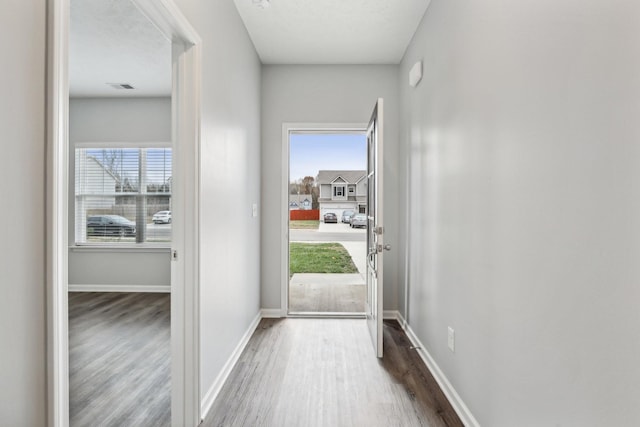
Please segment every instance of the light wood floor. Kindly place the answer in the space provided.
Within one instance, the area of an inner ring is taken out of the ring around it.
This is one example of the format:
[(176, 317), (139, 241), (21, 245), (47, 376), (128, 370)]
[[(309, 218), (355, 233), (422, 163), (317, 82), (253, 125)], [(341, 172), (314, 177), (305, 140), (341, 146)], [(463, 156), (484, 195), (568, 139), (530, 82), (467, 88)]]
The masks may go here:
[(170, 426), (170, 295), (157, 293), (96, 293), (70, 292), (69, 297), (69, 313), (70, 423), (71, 427), (90, 426)]
[(397, 322), (385, 322), (385, 357), (381, 360), (375, 359), (364, 319), (289, 319), (263, 319), (255, 332), (204, 422), (202, 426), (272, 426), (276, 427), (301, 426), (405, 427), (414, 426), (463, 426), (433, 379)]

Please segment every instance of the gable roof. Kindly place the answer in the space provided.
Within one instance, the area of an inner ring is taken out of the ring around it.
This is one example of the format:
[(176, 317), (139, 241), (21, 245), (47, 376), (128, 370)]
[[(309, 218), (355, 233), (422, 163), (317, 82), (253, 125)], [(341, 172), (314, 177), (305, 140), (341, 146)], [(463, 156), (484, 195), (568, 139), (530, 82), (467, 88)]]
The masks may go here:
[(312, 195), (308, 194), (303, 194), (299, 195), (295, 194), (290, 194), (289, 197), (289, 204), (295, 203), (295, 204), (299, 206), (302, 205), (305, 200), (306, 200), (310, 203), (312, 203)]
[(317, 180), (316, 180), (318, 184), (329, 184), (335, 181), (339, 177), (346, 181), (349, 184), (354, 184), (358, 182), (362, 177), (366, 176), (366, 170), (320, 170), (318, 173)]

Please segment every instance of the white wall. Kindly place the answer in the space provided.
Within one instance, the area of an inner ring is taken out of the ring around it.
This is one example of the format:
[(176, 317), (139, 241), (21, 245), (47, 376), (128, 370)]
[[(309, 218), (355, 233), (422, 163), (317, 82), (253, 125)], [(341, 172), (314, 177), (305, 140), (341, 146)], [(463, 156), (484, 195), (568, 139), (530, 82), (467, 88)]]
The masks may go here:
[[(69, 160), (70, 177), (69, 182), (69, 243), (75, 242), (75, 196), (73, 173), (75, 169), (75, 160), (74, 151), (76, 144), (89, 142), (126, 143), (152, 142), (171, 143), (171, 98), (163, 98), (74, 98), (70, 100), (69, 110), (69, 137), (70, 141)], [(129, 291), (149, 287), (169, 289), (171, 282), (169, 248), (163, 251), (139, 248), (116, 251), (111, 249), (83, 247), (69, 249), (69, 283), (72, 289), (80, 285), (84, 289)]]
[(2, 202), (0, 233), (3, 245), (0, 251), (0, 289), (3, 295), (0, 301), (0, 426), (42, 426), (46, 424), (45, 270), (45, 206), (45, 170), (45, 14), (46, 2), (24, 2), (15, 0), (0, 2), (0, 27), (3, 35), (0, 39), (0, 69), (6, 83), (0, 101), (0, 120), (2, 155), (2, 166), (0, 170), (0, 195)]
[[(378, 97), (384, 98), (385, 106), (384, 154), (386, 235), (384, 240), (395, 247), (397, 242), (398, 201), (397, 196), (398, 174), (398, 101), (398, 66), (299, 66), (265, 65), (262, 70), (262, 200), (263, 206), (262, 229), (262, 308), (282, 309), (280, 299), (282, 282), (281, 271), (281, 240), (287, 230), (281, 230), (281, 216), (286, 210), (287, 202), (282, 200), (282, 168), (289, 166), (282, 164), (282, 126), (283, 122), (302, 123), (367, 123)], [(397, 252), (385, 252), (384, 277), (385, 281), (384, 306), (386, 310), (397, 309)]]
[[(401, 65), (402, 117), (402, 164), (408, 166), (408, 192), (401, 197), (409, 212), (408, 321), (479, 422), (485, 426), (628, 426), (640, 424), (640, 372), (638, 368), (640, 317), (640, 198), (638, 193), (640, 148), (640, 51), (638, 41), (638, 1), (483, 0), (479, 1), (433, 0)], [(424, 60), (424, 78), (416, 89), (408, 88), (408, 70), (419, 58)], [(447, 325), (456, 329), (456, 353), (447, 350)]]
[(189, 0), (175, 1), (202, 38), (202, 62), (201, 179), (202, 192), (201, 215), (201, 387), (204, 395), (208, 392), (229, 357), (260, 310), (260, 217), (252, 217), (252, 204), (260, 202), (260, 62), (242, 22), (232, 1)]

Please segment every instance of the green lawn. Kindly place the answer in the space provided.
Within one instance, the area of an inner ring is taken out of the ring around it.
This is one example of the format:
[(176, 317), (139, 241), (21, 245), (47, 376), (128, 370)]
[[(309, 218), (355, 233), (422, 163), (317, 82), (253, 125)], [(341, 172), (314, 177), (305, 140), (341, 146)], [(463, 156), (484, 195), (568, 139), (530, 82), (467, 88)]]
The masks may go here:
[(289, 224), (290, 229), (318, 229), (320, 220), (291, 220)]
[(357, 273), (358, 271), (346, 249), (340, 243), (302, 243), (292, 242), (290, 245), (290, 276), (296, 273)]

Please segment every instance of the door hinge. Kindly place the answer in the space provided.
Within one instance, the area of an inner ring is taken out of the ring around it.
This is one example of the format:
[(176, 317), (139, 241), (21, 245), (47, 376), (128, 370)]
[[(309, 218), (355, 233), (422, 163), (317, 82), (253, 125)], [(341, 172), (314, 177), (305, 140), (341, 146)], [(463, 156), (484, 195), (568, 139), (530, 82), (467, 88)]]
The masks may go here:
[(177, 261), (178, 259), (178, 251), (176, 250), (172, 250), (172, 254), (171, 257), (173, 261)]

